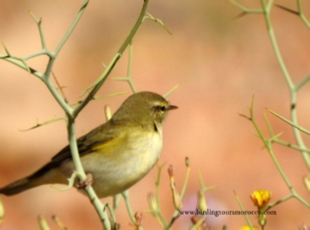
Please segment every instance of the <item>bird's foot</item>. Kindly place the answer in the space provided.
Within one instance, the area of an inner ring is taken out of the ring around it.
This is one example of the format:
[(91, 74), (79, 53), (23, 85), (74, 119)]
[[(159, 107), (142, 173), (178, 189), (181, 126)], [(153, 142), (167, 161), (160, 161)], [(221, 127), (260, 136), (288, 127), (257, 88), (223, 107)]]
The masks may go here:
[(86, 173), (86, 179), (84, 181), (80, 181), (74, 186), (78, 189), (86, 189), (87, 187), (92, 185), (93, 183), (93, 175), (90, 173)]

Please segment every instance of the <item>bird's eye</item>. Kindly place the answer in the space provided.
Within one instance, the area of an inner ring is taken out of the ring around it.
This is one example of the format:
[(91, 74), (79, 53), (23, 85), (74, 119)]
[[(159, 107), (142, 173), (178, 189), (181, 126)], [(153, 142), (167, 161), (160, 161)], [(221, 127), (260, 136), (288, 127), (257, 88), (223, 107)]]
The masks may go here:
[(160, 109), (160, 110), (164, 112), (166, 109), (166, 107), (165, 106), (161, 106)]
[(164, 106), (163, 106), (157, 105), (159, 106), (155, 106), (155, 108), (158, 112), (159, 111), (165, 112), (166, 111), (166, 107)]

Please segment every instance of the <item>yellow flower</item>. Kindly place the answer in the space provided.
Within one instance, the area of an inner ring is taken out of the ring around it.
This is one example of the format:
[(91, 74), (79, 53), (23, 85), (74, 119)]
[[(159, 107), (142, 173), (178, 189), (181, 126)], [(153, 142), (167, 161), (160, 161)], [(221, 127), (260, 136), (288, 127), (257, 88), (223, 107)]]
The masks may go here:
[(256, 190), (251, 194), (251, 198), (255, 206), (256, 206), (260, 209), (261, 209), (267, 205), (270, 199), (271, 195), (271, 193), (267, 190)]
[[(238, 230), (251, 230), (251, 228), (247, 225), (245, 225), (243, 226)], [(253, 227), (253, 230), (258, 230), (258, 228), (257, 227)]]

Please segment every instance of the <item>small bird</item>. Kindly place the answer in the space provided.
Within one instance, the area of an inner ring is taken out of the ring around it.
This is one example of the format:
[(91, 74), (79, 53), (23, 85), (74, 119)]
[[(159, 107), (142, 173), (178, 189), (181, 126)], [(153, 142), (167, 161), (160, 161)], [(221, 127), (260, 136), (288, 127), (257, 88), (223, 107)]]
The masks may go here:
[[(162, 150), (162, 125), (168, 111), (178, 107), (169, 104), (166, 99), (158, 94), (151, 92), (140, 92), (132, 95), (126, 99), (110, 120), (89, 132), (89, 133), (77, 139), (77, 142), (82, 164), (86, 173), (91, 175), (92, 179), (92, 185), (99, 198), (102, 198), (118, 194), (129, 188), (143, 178), (151, 169), (155, 165), (159, 158)], [(9, 196), (14, 195), (35, 187), (46, 184), (68, 184), (68, 180), (74, 171), (74, 167), (69, 146), (67, 146), (51, 159), (51, 161), (32, 174), (8, 185), (0, 189), (0, 193)], [(75, 187), (79, 182), (75, 181)]]

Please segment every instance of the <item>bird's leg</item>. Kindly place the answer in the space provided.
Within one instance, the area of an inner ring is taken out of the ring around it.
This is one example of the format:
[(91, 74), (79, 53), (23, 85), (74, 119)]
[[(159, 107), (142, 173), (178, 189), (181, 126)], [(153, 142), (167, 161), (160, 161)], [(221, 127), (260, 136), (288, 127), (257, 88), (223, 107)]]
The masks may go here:
[(93, 184), (93, 175), (90, 173), (86, 173), (86, 179), (84, 181), (80, 181), (74, 186), (78, 189), (84, 189), (89, 186)]

